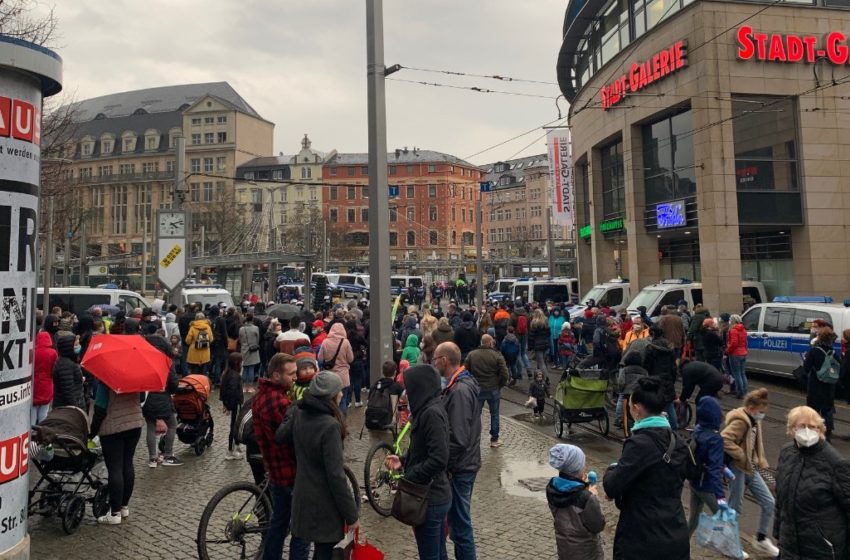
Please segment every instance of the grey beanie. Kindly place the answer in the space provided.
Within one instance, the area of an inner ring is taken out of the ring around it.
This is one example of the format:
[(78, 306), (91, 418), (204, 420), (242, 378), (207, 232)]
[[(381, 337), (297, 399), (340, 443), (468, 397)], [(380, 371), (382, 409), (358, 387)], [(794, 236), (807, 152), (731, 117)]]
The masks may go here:
[(578, 475), (585, 466), (585, 454), (580, 448), (574, 445), (566, 444), (557, 444), (550, 449), (549, 454), (549, 464), (560, 472), (570, 475)]
[(324, 370), (318, 373), (311, 381), (308, 390), (311, 395), (317, 397), (325, 397), (334, 396), (343, 389), (343, 385), (339, 375), (331, 371)]

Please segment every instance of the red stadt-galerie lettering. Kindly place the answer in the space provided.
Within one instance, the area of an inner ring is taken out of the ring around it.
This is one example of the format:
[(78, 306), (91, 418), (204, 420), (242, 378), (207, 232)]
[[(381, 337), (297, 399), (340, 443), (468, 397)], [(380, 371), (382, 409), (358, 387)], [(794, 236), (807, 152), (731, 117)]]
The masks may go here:
[(737, 58), (741, 60), (753, 60), (773, 62), (802, 63), (813, 63), (820, 59), (827, 60), (832, 64), (841, 65), (850, 63), (850, 48), (847, 44), (847, 35), (841, 32), (835, 31), (829, 32), (825, 36), (767, 33), (754, 31), (753, 27), (744, 25), (737, 30), (737, 41), (738, 45)]
[(628, 93), (638, 92), (653, 83), (687, 66), (687, 42), (681, 39), (669, 47), (655, 54), (644, 61), (632, 63), (628, 73), (624, 74), (606, 86), (602, 87), (600, 92), (602, 107), (605, 110), (623, 101)]

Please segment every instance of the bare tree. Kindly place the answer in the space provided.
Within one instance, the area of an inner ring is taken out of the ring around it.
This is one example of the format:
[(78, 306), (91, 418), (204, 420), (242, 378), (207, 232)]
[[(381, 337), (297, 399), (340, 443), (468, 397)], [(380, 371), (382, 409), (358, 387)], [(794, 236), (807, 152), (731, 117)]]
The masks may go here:
[(54, 42), (57, 38), (57, 31), (58, 21), (52, 7), (45, 11), (36, 0), (0, 0), (0, 34), (24, 40), (47, 47), (55, 46)]

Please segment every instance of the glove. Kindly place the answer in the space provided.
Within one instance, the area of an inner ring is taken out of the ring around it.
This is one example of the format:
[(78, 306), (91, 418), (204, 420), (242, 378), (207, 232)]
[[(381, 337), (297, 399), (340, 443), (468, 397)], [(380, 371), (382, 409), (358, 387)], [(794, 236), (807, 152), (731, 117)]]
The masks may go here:
[(727, 467), (724, 467), (724, 469), (723, 473), (726, 478), (730, 480), (734, 480), (737, 478), (736, 477), (731, 469)]
[(726, 500), (724, 499), (718, 499), (717, 501), (718, 509), (725, 512), (729, 510), (730, 509)]

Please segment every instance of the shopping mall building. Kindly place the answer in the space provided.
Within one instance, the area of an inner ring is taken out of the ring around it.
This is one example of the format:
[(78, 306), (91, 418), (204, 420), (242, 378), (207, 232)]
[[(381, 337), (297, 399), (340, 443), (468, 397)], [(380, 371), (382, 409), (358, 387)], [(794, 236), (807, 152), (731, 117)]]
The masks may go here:
[(575, 168), (580, 278), (583, 288), (621, 274), (639, 288), (662, 279), (683, 277), (702, 281), (705, 302), (712, 311), (740, 309), (742, 279), (762, 280), (770, 297), (780, 294), (850, 296), (850, 74), (850, 0), (763, 2), (695, 0), (571, 0), (566, 12), (563, 43), (558, 60), (558, 84), (571, 106), (569, 119)]

